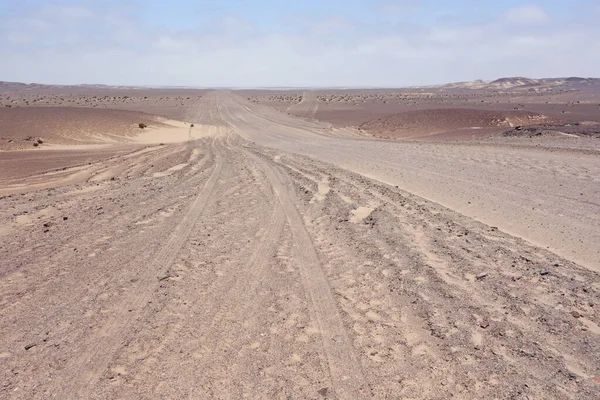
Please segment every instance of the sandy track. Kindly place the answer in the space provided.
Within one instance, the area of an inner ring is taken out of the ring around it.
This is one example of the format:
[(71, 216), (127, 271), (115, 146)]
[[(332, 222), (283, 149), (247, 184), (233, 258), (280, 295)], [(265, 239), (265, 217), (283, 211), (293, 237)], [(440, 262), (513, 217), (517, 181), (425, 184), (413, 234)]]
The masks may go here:
[(597, 154), (528, 148), (512, 148), (484, 145), (479, 146), (455, 144), (405, 143), (369, 140), (349, 140), (331, 136), (331, 130), (324, 127), (297, 125), (294, 118), (249, 104), (240, 105), (237, 98), (229, 97), (221, 92), (224, 113), (246, 138), (264, 145), (326, 161), (412, 192), (514, 235), (519, 236), (597, 271), (600, 269), (600, 250), (596, 244), (600, 239), (600, 233), (595, 222), (600, 214), (600, 204), (597, 200), (600, 195), (600, 164)]
[[(338, 138), (332, 129), (245, 104), (225, 92), (205, 95), (203, 106), (191, 120), (208, 129), (214, 137), (138, 150), (93, 161), (79, 181), (29, 177), (23, 194), (0, 197), (0, 293), (0, 397), (17, 399), (46, 398), (219, 398), (346, 399), (369, 398), (528, 398), (593, 399), (599, 396), (600, 316), (596, 302), (600, 294), (599, 274), (442, 205), (411, 193), (413, 186), (382, 183), (385, 172), (366, 168), (392, 162), (390, 168), (408, 175), (402, 160), (393, 163), (385, 149), (390, 143)], [(526, 156), (519, 152), (494, 159), (490, 149), (413, 144), (395, 148), (401, 160), (410, 148), (422, 185), (437, 184), (436, 195), (464, 196), (471, 179), (487, 177), (460, 173), (461, 161), (507, 172), (505, 185), (478, 184), (513, 207), (515, 189), (507, 190), (513, 171), (527, 165), (538, 165), (537, 176), (543, 176), (546, 163), (559, 168), (570, 159), (578, 176), (566, 189), (575, 190), (576, 181), (595, 191), (588, 157), (565, 158), (567, 153)], [(578, 222), (591, 208), (559, 211)], [(442, 185), (449, 175), (444, 166), (453, 164), (458, 179)], [(589, 221), (581, 224), (582, 234), (599, 234)], [(523, 207), (513, 209), (524, 218), (535, 214)], [(576, 208), (589, 197), (581, 195), (569, 205)], [(544, 220), (551, 230), (556, 221), (546, 215)], [(526, 190), (520, 202), (531, 201)], [(52, 187), (35, 186), (51, 180)]]

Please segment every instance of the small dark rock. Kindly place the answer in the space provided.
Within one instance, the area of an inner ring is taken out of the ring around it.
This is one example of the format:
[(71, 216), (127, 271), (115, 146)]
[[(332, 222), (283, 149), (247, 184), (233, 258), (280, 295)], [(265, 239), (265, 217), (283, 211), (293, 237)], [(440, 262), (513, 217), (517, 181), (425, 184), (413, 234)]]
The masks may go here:
[(28, 346), (27, 344), (24, 348), (26, 349), (24, 350), (30, 350), (32, 348), (37, 346), (37, 344), (30, 344)]
[(480, 280), (486, 277), (487, 277), (488, 273), (486, 272), (481, 272), (483, 273), (479, 273), (476, 277), (477, 280)]
[(69, 217), (65, 216), (63, 217), (63, 221), (65, 221), (69, 219), (67, 218)]
[(574, 310), (574, 311), (571, 312), (571, 315), (575, 318), (577, 319), (582, 317), (582, 316), (579, 312)]
[(323, 388), (318, 391), (318, 393), (323, 397), (327, 397), (329, 390), (329, 388)]
[(546, 269), (541, 269), (539, 272), (540, 275), (543, 276), (548, 275), (550, 272)]
[(487, 321), (483, 321), (480, 323), (480, 327), (484, 329), (487, 329), (489, 326), (489, 322)]

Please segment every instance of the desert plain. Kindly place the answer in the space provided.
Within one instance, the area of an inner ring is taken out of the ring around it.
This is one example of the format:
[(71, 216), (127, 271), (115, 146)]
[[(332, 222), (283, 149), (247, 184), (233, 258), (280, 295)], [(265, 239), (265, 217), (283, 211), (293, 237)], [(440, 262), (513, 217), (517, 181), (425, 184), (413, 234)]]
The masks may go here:
[(0, 398), (13, 399), (211, 399), (599, 399), (600, 387), (600, 79), (546, 79), (506, 78), (491, 82), (472, 82), (406, 89), (277, 89), (227, 90), (44, 85), (0, 82)]

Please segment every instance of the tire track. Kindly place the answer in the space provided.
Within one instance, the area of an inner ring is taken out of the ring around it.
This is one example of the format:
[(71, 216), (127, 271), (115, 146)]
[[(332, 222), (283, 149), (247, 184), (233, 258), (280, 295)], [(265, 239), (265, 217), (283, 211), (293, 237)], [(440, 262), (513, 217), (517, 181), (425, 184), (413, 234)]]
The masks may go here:
[(368, 397), (368, 386), (361, 367), (343, 323), (326, 276), (323, 271), (317, 254), (311, 239), (304, 226), (302, 219), (295, 206), (290, 194), (286, 180), (279, 171), (272, 167), (260, 157), (248, 151), (245, 151), (261, 168), (270, 181), (287, 218), (294, 240), (294, 257), (301, 273), (304, 287), (310, 301), (310, 308), (321, 334), (322, 345), (330, 373), (330, 377), (336, 397), (340, 399), (359, 399)]
[(130, 294), (127, 300), (123, 302), (124, 308), (120, 310), (119, 314), (110, 319), (110, 323), (88, 338), (86, 347), (90, 349), (74, 359), (53, 384), (54, 388), (63, 393), (67, 392), (74, 394), (74, 398), (88, 398), (94, 385), (105, 371), (114, 355), (134, 321), (128, 310), (141, 310), (150, 298), (153, 292), (152, 288), (156, 286), (156, 275), (170, 266), (185, 243), (202, 212), (221, 174), (224, 165), (223, 158), (216, 148), (215, 139), (211, 145), (216, 157), (216, 162), (213, 172), (198, 194), (191, 207), (180, 223), (172, 233), (164, 247), (160, 249), (146, 269), (147, 274), (141, 278), (138, 286), (140, 290)]

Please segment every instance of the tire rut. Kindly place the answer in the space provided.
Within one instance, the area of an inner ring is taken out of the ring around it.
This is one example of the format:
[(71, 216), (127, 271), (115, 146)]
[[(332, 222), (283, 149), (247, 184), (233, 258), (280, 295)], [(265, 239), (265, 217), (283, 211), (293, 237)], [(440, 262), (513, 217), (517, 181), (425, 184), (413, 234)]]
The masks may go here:
[(303, 286), (310, 300), (311, 310), (319, 328), (324, 353), (335, 395), (340, 399), (352, 399), (367, 398), (369, 391), (359, 360), (355, 353), (340, 315), (327, 278), (321, 266), (320, 260), (291, 197), (287, 182), (280, 171), (270, 166), (265, 160), (247, 150), (248, 155), (254, 159), (269, 179), (285, 212), (294, 240), (294, 258), (300, 269), (303, 280)]
[(224, 162), (215, 143), (216, 138), (211, 147), (216, 154), (216, 162), (212, 173), (208, 180), (199, 192), (191, 207), (180, 223), (174, 230), (165, 245), (160, 249), (146, 269), (147, 275), (140, 277), (141, 292), (133, 293), (128, 296), (129, 301), (127, 310), (120, 310), (100, 332), (90, 336), (87, 340), (89, 350), (72, 360), (52, 385), (64, 392), (69, 386), (78, 398), (85, 398), (89, 396), (94, 385), (105, 371), (122, 340), (124, 335), (134, 322), (129, 314), (129, 310), (140, 310), (147, 304), (152, 292), (151, 288), (156, 285), (156, 276), (160, 271), (169, 267), (185, 243), (202, 212), (207, 201), (211, 194), (222, 171)]

